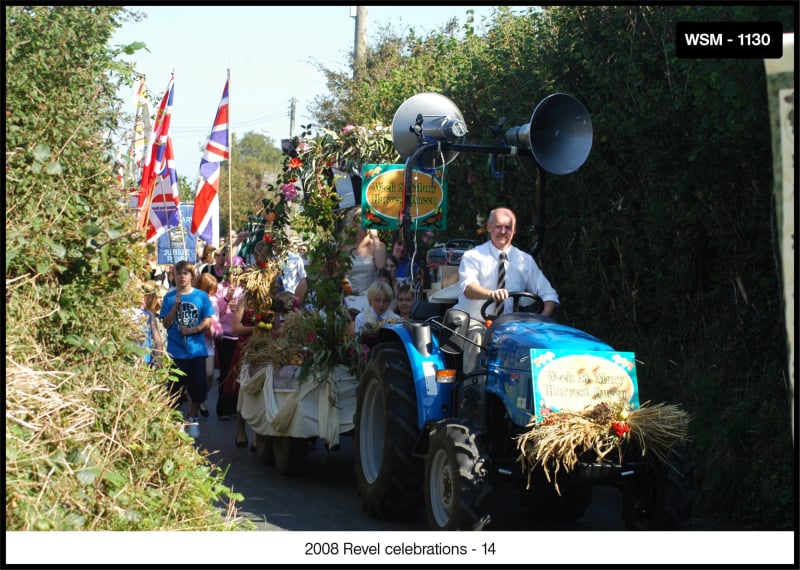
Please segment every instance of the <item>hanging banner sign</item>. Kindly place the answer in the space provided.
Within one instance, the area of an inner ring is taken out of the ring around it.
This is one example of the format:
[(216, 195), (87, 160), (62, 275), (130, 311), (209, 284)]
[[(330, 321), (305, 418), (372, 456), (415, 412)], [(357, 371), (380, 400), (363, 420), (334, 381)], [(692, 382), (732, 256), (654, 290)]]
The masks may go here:
[(196, 263), (196, 252), (197, 236), (191, 233), (191, 226), (193, 210), (193, 203), (186, 204), (181, 202), (180, 207), (180, 215), (182, 227), (175, 227), (171, 228), (164, 234), (159, 237), (157, 244), (157, 263), (162, 265), (173, 264), (181, 260), (186, 260), (192, 263)]
[[(403, 207), (404, 179), (405, 164), (364, 164), (362, 168), (362, 227), (367, 229), (388, 230), (395, 230), (399, 228), (398, 220)], [(441, 169), (427, 172), (414, 169), (412, 175), (410, 212), (411, 216), (411, 230), (446, 230), (446, 209), (447, 183), (441, 177)]]

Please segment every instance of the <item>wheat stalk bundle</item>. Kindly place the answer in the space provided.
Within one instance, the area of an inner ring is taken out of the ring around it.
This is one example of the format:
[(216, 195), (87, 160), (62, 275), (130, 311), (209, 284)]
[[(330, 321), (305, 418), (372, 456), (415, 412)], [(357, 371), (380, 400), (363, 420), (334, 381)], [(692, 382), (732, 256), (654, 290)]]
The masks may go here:
[(565, 411), (552, 413), (546, 416), (535, 416), (526, 426), (529, 430), (516, 438), (523, 472), (528, 472), (529, 485), (533, 469), (540, 465), (548, 481), (553, 483), (560, 493), (556, 478), (560, 471), (571, 472), (579, 462), (579, 454), (593, 450), (599, 462), (605, 461), (607, 456), (616, 449), (621, 464), (625, 444), (634, 438), (643, 455), (648, 452), (667, 465), (670, 451), (676, 444), (687, 440), (689, 416), (676, 405), (660, 404), (650, 406), (649, 402), (621, 417), (606, 404), (600, 404), (594, 408), (580, 412)]
[(279, 272), (279, 269), (276, 264), (268, 264), (267, 266), (259, 268), (253, 268), (243, 271), (238, 278), (238, 284), (242, 286), (246, 292), (248, 306), (252, 308), (257, 312), (264, 313), (271, 310), (273, 296), (277, 291), (277, 282), (276, 278)]

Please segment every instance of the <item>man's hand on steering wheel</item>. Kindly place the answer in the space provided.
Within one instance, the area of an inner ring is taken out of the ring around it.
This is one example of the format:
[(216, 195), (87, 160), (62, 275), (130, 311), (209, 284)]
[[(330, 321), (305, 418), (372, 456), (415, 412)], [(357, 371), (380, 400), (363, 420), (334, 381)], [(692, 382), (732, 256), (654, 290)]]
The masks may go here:
[(504, 289), (499, 289), (491, 292), (491, 298), (484, 303), (481, 308), (481, 317), (486, 321), (496, 320), (497, 315), (493, 314), (490, 315), (486, 312), (489, 306), (505, 299), (512, 298), (513, 300), (512, 312), (519, 312), (520, 308), (520, 302), (522, 298), (532, 299), (534, 303), (529, 307), (525, 306), (525, 312), (528, 312), (541, 314), (544, 308), (544, 301), (538, 295), (524, 291), (509, 292)]
[(502, 288), (491, 291), (490, 296), (490, 300), (496, 303), (500, 303), (509, 297), (510, 293), (507, 289)]

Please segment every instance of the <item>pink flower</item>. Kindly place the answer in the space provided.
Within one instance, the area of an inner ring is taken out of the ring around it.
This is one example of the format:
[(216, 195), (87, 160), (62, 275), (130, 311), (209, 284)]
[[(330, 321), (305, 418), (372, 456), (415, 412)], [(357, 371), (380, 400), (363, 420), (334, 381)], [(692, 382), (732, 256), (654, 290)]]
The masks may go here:
[(298, 193), (297, 189), (294, 185), (289, 183), (284, 183), (286, 184), (281, 185), (281, 191), (286, 201), (290, 202), (294, 201), (297, 197)]
[(310, 146), (308, 143), (304, 142), (299, 142), (295, 150), (299, 153), (303, 153), (308, 151), (309, 149), (310, 151)]
[(433, 236), (433, 232), (429, 230), (423, 234), (422, 239), (423, 243), (427, 244)]
[(346, 125), (343, 129), (342, 133), (345, 135), (349, 133), (354, 130), (355, 130), (356, 127), (353, 125)]

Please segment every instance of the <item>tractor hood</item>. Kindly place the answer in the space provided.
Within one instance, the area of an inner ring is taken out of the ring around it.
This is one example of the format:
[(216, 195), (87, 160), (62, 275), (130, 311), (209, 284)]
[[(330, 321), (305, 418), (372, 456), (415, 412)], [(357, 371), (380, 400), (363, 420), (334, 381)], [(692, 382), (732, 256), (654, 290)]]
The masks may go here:
[(556, 323), (551, 319), (540, 315), (515, 313), (501, 316), (488, 329), (484, 346), (488, 348), (487, 361), (487, 391), (496, 395), (503, 403), (514, 424), (521, 427), (527, 425), (533, 413), (533, 401), (531, 349), (537, 348), (555, 350), (562, 349), (591, 352), (596, 351), (614, 351), (612, 347), (589, 334), (577, 329)]
[(610, 345), (583, 331), (556, 322), (549, 318), (534, 314), (526, 315), (513, 314), (504, 316), (495, 321), (488, 331), (487, 338), (493, 346), (503, 351), (522, 349), (527, 353), (530, 348), (571, 349), (593, 351), (614, 350)]

